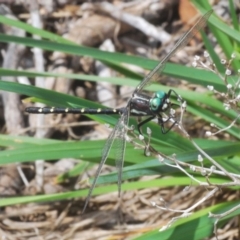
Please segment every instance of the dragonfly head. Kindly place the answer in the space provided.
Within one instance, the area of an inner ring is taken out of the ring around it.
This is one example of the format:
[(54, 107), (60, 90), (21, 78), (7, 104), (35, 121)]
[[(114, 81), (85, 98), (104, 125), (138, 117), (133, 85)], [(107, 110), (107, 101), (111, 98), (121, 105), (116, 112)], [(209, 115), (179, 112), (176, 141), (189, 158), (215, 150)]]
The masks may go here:
[(161, 91), (157, 91), (154, 95), (150, 100), (150, 107), (151, 111), (156, 112), (163, 112), (167, 110), (170, 106), (170, 101), (167, 94), (165, 92)]

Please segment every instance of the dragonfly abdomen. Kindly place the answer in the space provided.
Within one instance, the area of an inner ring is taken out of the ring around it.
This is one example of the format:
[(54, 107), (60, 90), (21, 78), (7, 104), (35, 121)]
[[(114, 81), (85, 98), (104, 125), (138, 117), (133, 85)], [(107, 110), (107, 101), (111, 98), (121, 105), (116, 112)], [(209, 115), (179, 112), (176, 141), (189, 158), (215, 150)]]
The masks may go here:
[(122, 108), (117, 109), (99, 108), (70, 108), (52, 107), (42, 107), (44, 108), (38, 107), (29, 107), (25, 109), (25, 113), (26, 112), (33, 114), (54, 114), (54, 113), (58, 114), (62, 113), (62, 114), (66, 113), (79, 114), (117, 114), (122, 114), (123, 110)]

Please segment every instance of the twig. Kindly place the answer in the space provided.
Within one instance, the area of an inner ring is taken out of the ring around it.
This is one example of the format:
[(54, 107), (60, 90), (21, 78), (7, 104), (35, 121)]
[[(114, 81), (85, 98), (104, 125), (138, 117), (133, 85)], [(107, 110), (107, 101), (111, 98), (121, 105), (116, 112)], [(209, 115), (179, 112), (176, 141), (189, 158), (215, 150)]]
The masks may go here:
[(106, 13), (114, 18), (119, 20), (130, 25), (131, 26), (141, 31), (148, 36), (152, 37), (162, 42), (163, 44), (170, 41), (171, 37), (168, 33), (161, 29), (161, 32), (154, 26), (142, 18), (138, 16), (134, 16), (130, 14), (123, 11), (111, 4), (106, 2), (101, 2), (103, 3), (96, 4), (96, 10), (99, 10)]
[[(38, 8), (38, 4), (37, 0), (31, 0), (33, 1), (29, 1), (29, 8), (32, 24), (33, 26), (38, 28), (42, 28), (42, 23), (39, 12)], [(43, 53), (42, 49), (38, 48), (33, 48), (32, 51), (34, 56), (35, 66), (37, 72), (44, 72), (44, 62)], [(44, 161), (42, 160), (38, 160), (35, 162), (36, 168), (36, 186), (38, 189), (38, 191), (41, 191), (43, 184), (43, 179)], [(47, 132), (46, 129), (38, 128), (35, 135), (37, 138), (41, 138), (45, 136)], [(36, 86), (43, 88), (45, 87), (44, 78), (42, 77), (36, 77)], [(45, 116), (40, 114), (41, 115), (35, 116), (36, 118), (37, 126), (41, 126), (44, 122)], [(41, 39), (40, 38), (39, 36), (33, 36), (33, 38), (37, 39)], [(40, 107), (42, 107), (42, 104), (36, 104)]]

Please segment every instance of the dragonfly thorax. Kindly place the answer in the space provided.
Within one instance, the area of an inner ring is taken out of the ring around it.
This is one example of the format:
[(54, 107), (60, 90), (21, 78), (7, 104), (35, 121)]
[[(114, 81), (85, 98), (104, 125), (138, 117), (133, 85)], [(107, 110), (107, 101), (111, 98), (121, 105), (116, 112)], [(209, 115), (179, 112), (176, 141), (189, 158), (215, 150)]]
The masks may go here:
[(152, 98), (151, 97), (149, 104), (150, 104), (149, 108), (150, 106), (151, 111), (155, 112), (159, 112), (166, 111), (170, 106), (170, 101), (167, 94), (165, 92), (161, 91), (157, 91)]

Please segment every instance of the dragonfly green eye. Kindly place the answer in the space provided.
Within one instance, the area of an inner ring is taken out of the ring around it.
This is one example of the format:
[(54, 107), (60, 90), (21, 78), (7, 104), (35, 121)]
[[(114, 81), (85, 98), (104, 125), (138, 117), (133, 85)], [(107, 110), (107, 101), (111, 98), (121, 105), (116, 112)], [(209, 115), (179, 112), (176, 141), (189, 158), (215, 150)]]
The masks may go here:
[(164, 98), (165, 100), (166, 93), (162, 91), (159, 91), (155, 93), (153, 97), (150, 101), (150, 107), (152, 111), (156, 111), (159, 110), (160, 107), (163, 103)]

